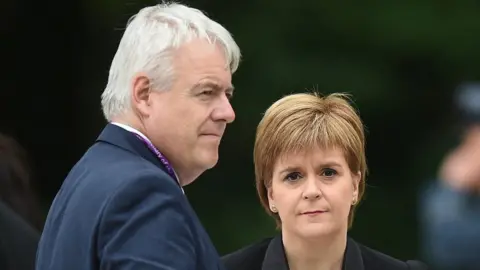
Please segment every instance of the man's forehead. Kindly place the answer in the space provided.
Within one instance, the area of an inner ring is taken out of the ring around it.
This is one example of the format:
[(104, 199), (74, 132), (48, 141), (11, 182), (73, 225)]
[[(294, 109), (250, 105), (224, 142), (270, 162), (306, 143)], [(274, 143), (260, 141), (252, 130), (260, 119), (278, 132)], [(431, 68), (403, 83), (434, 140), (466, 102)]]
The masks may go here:
[[(218, 60), (221, 60), (225, 62), (228, 62), (225, 54), (225, 50), (216, 42), (212, 43), (207, 40), (203, 39), (195, 39), (180, 46), (175, 49), (174, 53), (176, 57), (184, 61), (190, 62), (195, 61), (195, 62), (199, 61), (202, 62), (211, 59), (212, 57), (219, 58)], [(229, 63), (226, 63), (225, 68), (230, 69)]]

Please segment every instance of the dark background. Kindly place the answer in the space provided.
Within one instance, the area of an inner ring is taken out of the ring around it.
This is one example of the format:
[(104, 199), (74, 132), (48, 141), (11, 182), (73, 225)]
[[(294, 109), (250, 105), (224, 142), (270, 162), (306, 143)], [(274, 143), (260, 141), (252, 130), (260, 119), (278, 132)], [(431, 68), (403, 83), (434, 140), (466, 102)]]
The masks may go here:
[[(347, 92), (352, 94), (367, 128), (367, 155), (370, 172), (365, 200), (360, 206), (351, 235), (365, 244), (399, 258), (419, 257), (417, 223), (417, 195), (422, 185), (435, 177), (443, 155), (457, 140), (457, 120), (453, 114), (452, 93), (459, 83), (480, 79), (480, 5), (478, 1), (458, 1), (441, 4), (437, 1), (385, 1), (375, 4), (361, 4), (356, 1), (292, 1), (278, 0), (246, 1), (182, 1), (204, 11), (211, 17), (224, 25), (234, 36), (243, 52), (243, 62), (233, 78), (237, 93), (232, 102), (238, 118), (228, 129), (221, 147), (218, 165), (185, 190), (221, 254), (275, 233), (275, 225), (260, 206), (254, 186), (253, 143), (256, 126), (266, 108), (285, 94), (315, 89), (322, 93)], [(2, 66), (0, 100), (0, 131), (14, 137), (29, 151), (34, 167), (36, 188), (42, 199), (45, 213), (69, 170), (95, 139), (105, 124), (100, 107), (100, 96), (106, 83), (110, 63), (128, 18), (141, 8), (156, 1), (83, 0), (36, 2), (2, 0), (0, 22), (0, 56)]]

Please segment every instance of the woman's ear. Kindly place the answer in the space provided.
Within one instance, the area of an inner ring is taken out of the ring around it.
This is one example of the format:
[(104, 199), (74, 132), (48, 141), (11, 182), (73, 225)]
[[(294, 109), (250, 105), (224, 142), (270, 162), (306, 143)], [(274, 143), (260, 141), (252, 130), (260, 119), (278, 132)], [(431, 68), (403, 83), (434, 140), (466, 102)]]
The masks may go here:
[(271, 211), (275, 213), (277, 212), (277, 207), (276, 209), (275, 202), (273, 196), (273, 192), (271, 187), (267, 188), (266, 187), (268, 200), (270, 211)]
[(358, 198), (359, 186), (362, 176), (361, 172), (359, 171), (355, 174), (353, 174), (352, 181), (353, 179), (353, 184), (352, 182), (353, 188), (353, 194), (352, 198), (353, 202), (351, 203), (355, 204), (358, 203)]

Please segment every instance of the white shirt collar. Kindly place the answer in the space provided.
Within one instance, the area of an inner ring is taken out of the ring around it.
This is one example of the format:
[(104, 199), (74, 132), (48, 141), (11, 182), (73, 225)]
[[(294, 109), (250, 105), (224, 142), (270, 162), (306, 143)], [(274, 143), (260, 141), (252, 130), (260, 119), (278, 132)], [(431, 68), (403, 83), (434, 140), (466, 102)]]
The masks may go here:
[(142, 137), (144, 139), (151, 143), (151, 142), (144, 134), (137, 130), (136, 129), (124, 124), (115, 122), (111, 122), (111, 124), (118, 126), (130, 132), (135, 133)]
[[(151, 143), (151, 142), (144, 134), (137, 130), (136, 129), (124, 124), (116, 122), (111, 122), (111, 124), (115, 125), (124, 129), (130, 132), (138, 134), (140, 136), (146, 140)], [(177, 179), (178, 182), (179, 180), (179, 178), (177, 174), (173, 168), (172, 168), (174, 172)], [(182, 186), (182, 190), (183, 192), (183, 188)], [(153, 146), (153, 143), (152, 144)]]

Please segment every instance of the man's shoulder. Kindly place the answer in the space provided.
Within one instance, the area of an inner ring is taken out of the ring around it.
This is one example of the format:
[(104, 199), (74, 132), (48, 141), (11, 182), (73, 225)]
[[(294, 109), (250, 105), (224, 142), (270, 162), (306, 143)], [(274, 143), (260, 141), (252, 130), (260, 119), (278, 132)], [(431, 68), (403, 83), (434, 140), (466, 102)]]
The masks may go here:
[(104, 184), (109, 185), (125, 185), (132, 181), (136, 181), (137, 179), (152, 180), (156, 183), (160, 180), (169, 179), (164, 184), (168, 186), (168, 182), (172, 182), (172, 184), (176, 184), (169, 175), (156, 165), (137, 154), (128, 151), (119, 147), (101, 142), (98, 142), (91, 146), (81, 159), (77, 163), (71, 171), (67, 178), (86, 178), (99, 179), (103, 180), (108, 179), (108, 181), (103, 181), (95, 184), (100, 185)]
[(251, 244), (233, 252), (226, 255), (221, 258), (227, 270), (237, 270), (249, 269), (254, 270), (261, 269), (262, 264), (265, 256), (266, 251), (272, 239), (273, 238), (266, 238), (258, 242)]
[(81, 159), (77, 162), (76, 166), (85, 166), (93, 168), (101, 168), (102, 171), (108, 170), (116, 172), (126, 171), (132, 167), (143, 168), (150, 168), (155, 166), (139, 155), (118, 146), (100, 141), (97, 141), (85, 152)]
[(419, 261), (415, 260), (410, 260), (404, 261), (393, 257), (363, 245), (357, 243), (361, 253), (365, 268), (366, 269), (383, 269), (400, 270), (404, 269), (417, 270), (427, 270), (428, 268), (425, 264)]
[(60, 198), (67, 200), (74, 205), (87, 207), (89, 204), (84, 202), (84, 198), (89, 197), (93, 204), (103, 204), (131, 198), (135, 200), (146, 197), (154, 193), (158, 194), (162, 193), (167, 194), (183, 194), (177, 182), (161, 169), (139, 155), (135, 155), (117, 147), (103, 144), (96, 144), (91, 147), (72, 169), (62, 185), (61, 194)]

